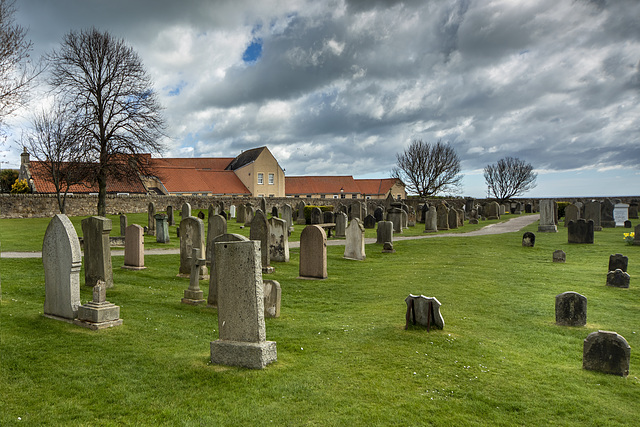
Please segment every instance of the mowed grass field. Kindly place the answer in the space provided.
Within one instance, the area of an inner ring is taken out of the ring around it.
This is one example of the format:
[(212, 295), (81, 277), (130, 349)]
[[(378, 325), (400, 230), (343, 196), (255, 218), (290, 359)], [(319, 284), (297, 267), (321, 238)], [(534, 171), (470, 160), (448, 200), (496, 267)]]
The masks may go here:
[[(560, 226), (558, 233), (538, 233), (536, 223), (516, 233), (473, 237), (456, 236), (394, 242), (395, 254), (381, 254), (381, 245), (367, 245), (366, 261), (343, 260), (343, 247), (328, 247), (328, 280), (298, 280), (299, 250), (292, 250), (290, 263), (274, 263), (276, 271), (267, 278), (278, 280), (282, 287), (281, 318), (266, 320), (267, 339), (277, 341), (278, 361), (261, 371), (209, 364), (209, 342), (218, 338), (216, 309), (179, 303), (189, 279), (177, 278), (179, 255), (145, 256), (146, 271), (120, 270), (124, 258), (113, 257), (115, 287), (107, 291), (107, 299), (121, 307), (123, 326), (96, 332), (43, 317), (44, 279), (41, 259), (1, 259), (2, 299), (0, 310), (0, 425), (495, 425), (633, 425), (638, 423), (640, 323), (640, 247), (625, 245), (622, 227), (596, 232), (594, 245), (568, 245), (566, 229)], [(626, 378), (582, 370), (582, 344), (588, 334), (599, 329), (619, 332), (631, 345), (630, 375)], [(438, 297), (445, 322), (445, 330), (404, 329), (406, 305), (403, 299), (410, 293)], [(564, 291), (576, 291), (588, 297), (587, 326), (576, 328), (555, 326), (554, 297)], [(48, 221), (34, 220), (0, 220), (2, 250), (13, 250), (31, 239), (30, 250), (40, 250), (43, 232), (32, 239)], [(622, 253), (629, 257), (630, 290), (605, 287), (609, 254)], [(535, 248), (520, 246), (524, 231), (536, 232)], [(567, 252), (566, 264), (553, 264), (552, 253), (558, 248)], [(91, 300), (91, 288), (81, 286), (81, 302)], [(421, 234), (421, 224), (407, 233)], [(473, 230), (467, 225), (458, 232)], [(208, 293), (205, 280), (200, 285)]]

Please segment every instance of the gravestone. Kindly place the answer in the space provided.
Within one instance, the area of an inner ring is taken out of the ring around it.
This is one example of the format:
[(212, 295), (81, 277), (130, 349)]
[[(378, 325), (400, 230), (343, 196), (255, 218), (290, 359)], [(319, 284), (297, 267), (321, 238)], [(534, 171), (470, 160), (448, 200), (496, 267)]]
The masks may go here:
[(601, 205), (601, 226), (604, 228), (615, 228), (614, 209), (614, 205), (610, 199), (605, 199)]
[(269, 243), (268, 247), (270, 259), (277, 262), (289, 262), (290, 258), (289, 254), (288, 229), (286, 221), (277, 217), (273, 217), (268, 220)]
[(250, 227), (255, 215), (256, 211), (251, 205), (247, 204), (246, 206), (245, 204), (245, 226), (246, 226)]
[(263, 273), (273, 273), (274, 269), (270, 264), (269, 237), (270, 234), (269, 227), (266, 217), (263, 211), (259, 209), (256, 212), (252, 222), (251, 223), (251, 228), (249, 238), (250, 240), (254, 240), (260, 242), (260, 250), (262, 270)]
[(382, 253), (394, 253), (396, 252), (394, 248), (393, 247), (393, 243), (391, 242), (386, 242), (383, 244), (383, 248)]
[(278, 218), (279, 216), (278, 208), (277, 206), (273, 206), (271, 212), (272, 217)]
[(639, 204), (637, 199), (633, 199), (630, 203), (629, 206), (628, 215), (630, 219), (638, 219), (639, 217), (638, 213), (639, 209)]
[(164, 214), (156, 214), (154, 218), (156, 222), (156, 243), (170, 243), (170, 238), (168, 224), (168, 217)]
[(466, 198), (464, 208), (465, 212), (471, 212), (471, 210), (475, 209), (476, 201), (475, 199), (471, 198)]
[(587, 244), (594, 244), (594, 230), (593, 221), (586, 221), (583, 219), (578, 219), (576, 222), (572, 221), (568, 223), (568, 243)]
[(80, 304), (80, 285), (79, 274), (82, 263), (82, 257), (78, 237), (73, 225), (65, 214), (57, 214), (51, 220), (46, 230), (43, 241), (42, 253), (45, 281), (45, 291), (44, 316), (59, 320), (72, 321), (77, 315), (77, 311)]
[(396, 207), (392, 207), (387, 210), (387, 221), (393, 222), (393, 231), (396, 233), (402, 233), (402, 220), (403, 210)]
[(556, 218), (555, 207), (555, 201), (547, 199), (541, 199), (540, 202), (540, 217), (538, 229), (538, 232), (557, 232)]
[(148, 231), (147, 231), (149, 235), (154, 235), (155, 237), (155, 232), (156, 228), (155, 219), (156, 210), (155, 203), (151, 202), (148, 205)]
[(376, 222), (383, 221), (384, 219), (384, 209), (381, 207), (377, 207), (374, 211), (373, 215), (375, 219)]
[[(218, 205), (210, 204), (208, 208), (208, 214), (207, 218), (211, 218), (213, 216), (218, 214)], [(200, 218), (203, 219), (205, 218)], [(208, 231), (208, 228), (207, 229)]]
[(364, 225), (362, 223), (359, 219), (353, 219), (346, 230), (346, 234), (345, 249), (343, 257), (347, 259), (360, 260), (364, 260), (366, 259), (364, 235), (365, 231)]
[(126, 236), (126, 229), (128, 224), (127, 223), (127, 216), (123, 214), (121, 214), (119, 218), (120, 220), (120, 236)]
[(264, 286), (261, 273), (262, 269), (260, 250), (260, 243), (255, 241), (240, 241), (238, 242), (222, 242), (214, 244), (214, 254), (215, 264), (226, 268), (216, 268), (218, 288), (218, 321), (219, 339), (210, 343), (211, 363), (260, 369), (277, 360), (276, 342), (266, 340), (266, 332), (264, 318)]
[(348, 220), (347, 214), (346, 214), (342, 212), (338, 212), (335, 216), (335, 225), (336, 223), (335, 232), (335, 237), (338, 238), (342, 238), (346, 237), (346, 228)]
[(98, 330), (122, 325), (123, 321), (119, 318), (120, 312), (120, 307), (106, 300), (106, 288), (105, 283), (99, 280), (93, 288), (93, 299), (85, 304), (78, 307), (78, 317), (74, 320), (74, 324), (94, 330)]
[(594, 231), (602, 231), (601, 220), (601, 203), (596, 201), (586, 202), (584, 210), (585, 210), (585, 220), (592, 220), (594, 223)]
[(197, 215), (198, 218), (202, 220), (206, 219), (205, 218), (205, 215), (203, 211), (199, 211)]
[(241, 204), (237, 206), (236, 211), (236, 222), (244, 224), (246, 219), (245, 214), (245, 205)]
[(319, 207), (315, 207), (311, 209), (310, 218), (310, 223), (313, 225), (317, 224), (321, 224), (323, 221), (323, 216), (322, 212)]
[(458, 214), (458, 227), (463, 227), (464, 225), (465, 212), (461, 209), (456, 209), (456, 210)]
[(488, 220), (492, 220), (499, 219), (500, 217), (500, 206), (497, 202), (493, 201), (495, 202), (490, 202), (486, 207), (485, 212), (485, 216), (486, 216)]
[(181, 216), (183, 220), (191, 216), (191, 205), (188, 203), (184, 203), (182, 206), (181, 212)]
[(167, 217), (168, 225), (170, 226), (174, 226), (175, 224), (175, 220), (173, 207), (172, 205), (168, 205), (166, 209), (167, 213)]
[(235, 205), (231, 205), (230, 208), (230, 218), (236, 218), (237, 213), (237, 209)]
[(506, 205), (504, 204), (500, 204), (499, 207), (499, 214), (501, 215), (505, 215), (506, 213), (510, 213)]
[(308, 278), (323, 279), (327, 278), (327, 251), (326, 234), (323, 228), (317, 225), (311, 225), (304, 228), (300, 237), (300, 250), (299, 273), (300, 278)]
[(632, 224), (630, 220), (626, 220), (625, 222), (624, 220), (624, 228), (632, 228)]
[[(189, 216), (181, 221), (179, 226), (180, 230), (180, 264), (178, 277), (190, 277), (193, 263), (192, 250), (194, 248), (200, 249), (201, 254), (205, 252), (205, 247), (204, 224), (202, 220), (193, 216)], [(199, 280), (206, 278), (208, 271), (206, 265), (199, 266)]]
[(349, 206), (349, 219), (352, 220), (356, 218), (362, 220), (364, 216), (363, 207), (361, 202), (357, 201), (356, 201)]
[(264, 197), (260, 197), (259, 201), (260, 205), (259, 208), (261, 209), (265, 216), (266, 218), (267, 206), (266, 200)]
[(449, 210), (448, 209), (444, 204), (439, 204), (436, 210), (437, 216), (437, 229), (440, 230), (448, 230), (449, 228), (448, 214)]
[(202, 253), (200, 248), (193, 247), (191, 254), (191, 266), (190, 283), (188, 289), (184, 290), (184, 295), (180, 302), (187, 304), (194, 305), (201, 304), (205, 302), (203, 295), (203, 292), (200, 288), (199, 284), (200, 276), (199, 271), (201, 267), (205, 265), (206, 261), (202, 256)]
[(333, 212), (329, 211), (324, 211), (322, 216), (323, 220), (322, 223), (328, 224), (329, 223), (334, 223), (334, 216)]
[(135, 223), (127, 227), (125, 238), (124, 267), (122, 266), (123, 269), (136, 270), (141, 270), (146, 268), (144, 265), (144, 237), (143, 228)]
[(587, 298), (579, 293), (573, 292), (565, 292), (555, 296), (555, 316), (557, 325), (566, 326), (585, 326), (587, 317)]
[(458, 212), (454, 209), (453, 208), (449, 210), (448, 215), (448, 224), (450, 229), (457, 229), (458, 227), (458, 220), (459, 216)]
[(281, 287), (278, 281), (272, 280), (263, 280), (264, 292), (264, 318), (276, 318), (280, 317), (281, 303)]
[(366, 216), (364, 220), (364, 228), (369, 229), (374, 229), (376, 225), (376, 220), (374, 216), (370, 214)]
[(575, 205), (574, 204), (570, 204), (565, 207), (565, 215), (564, 226), (567, 227), (570, 221), (577, 221), (580, 217), (580, 212), (579, 208)]
[(629, 288), (630, 284), (630, 275), (620, 269), (616, 269), (616, 270), (608, 272), (607, 277), (606, 285), (608, 286), (622, 288)]
[(618, 253), (610, 255), (608, 266), (608, 271), (615, 271), (616, 269), (620, 269), (624, 272), (627, 272), (628, 264), (628, 257), (622, 254)]
[(205, 248), (205, 257), (206, 265), (208, 266), (211, 264), (213, 248), (213, 240), (218, 236), (227, 233), (227, 222), (225, 218), (221, 215), (216, 214), (208, 217), (208, 221), (207, 238)]
[(284, 204), (282, 208), (282, 219), (286, 221), (287, 225), (287, 229), (291, 231), (293, 230), (293, 211), (291, 205), (287, 204)]
[(408, 228), (408, 214), (403, 208), (402, 213), (402, 229), (404, 229)]
[(523, 207), (521, 202), (517, 202), (515, 203), (514, 214), (518, 214), (518, 215), (522, 214)]
[(566, 254), (564, 251), (560, 250), (557, 250), (553, 252), (553, 254), (552, 259), (554, 263), (565, 263), (566, 261)]
[(209, 290), (207, 300), (207, 304), (213, 307), (217, 307), (218, 301), (218, 289), (216, 269), (215, 261), (215, 257), (213, 253), (213, 249), (216, 243), (224, 242), (241, 241), (249, 241), (249, 239), (242, 235), (236, 234), (224, 233), (226, 234), (219, 235), (214, 238), (212, 242), (212, 254), (210, 271), (209, 286)]
[(376, 244), (383, 244), (386, 242), (393, 242), (393, 223), (390, 221), (380, 221), (377, 225), (377, 237)]
[(479, 223), (478, 216), (478, 211), (475, 209), (471, 209), (473, 210), (469, 211), (469, 218), (468, 223), (471, 224), (477, 224)]
[(440, 312), (441, 303), (434, 297), (427, 297), (423, 295), (416, 295), (410, 294), (405, 300), (407, 307), (405, 329), (408, 329), (410, 325), (419, 325), (425, 327), (429, 330), (432, 326), (440, 329), (444, 329), (444, 320)]
[(435, 206), (430, 206), (425, 217), (425, 228), (424, 233), (430, 233), (437, 232), (438, 229), (437, 224), (437, 211)]
[(630, 347), (627, 341), (621, 336), (615, 332), (605, 331), (599, 330), (588, 335), (583, 344), (583, 369), (596, 371), (625, 377), (629, 374), (630, 358)]
[(98, 280), (104, 281), (107, 288), (113, 287), (112, 263), (109, 240), (109, 235), (112, 228), (112, 221), (104, 217), (94, 216), (81, 220), (84, 242), (84, 259), (85, 281), (85, 286), (94, 286)]
[(296, 223), (300, 225), (305, 225), (306, 223), (306, 218), (304, 213), (305, 203), (301, 200), (296, 206), (296, 212), (297, 214), (296, 219)]
[(629, 205), (624, 203), (618, 203), (614, 205), (613, 215), (614, 215), (615, 227), (624, 227), (624, 223), (628, 220), (628, 215)]
[(632, 244), (638, 246), (640, 245), (640, 224), (637, 224), (634, 230), (634, 238)]
[(533, 205), (529, 203), (526, 203), (524, 209), (525, 209), (525, 213), (533, 213)]
[(535, 234), (531, 232), (526, 232), (523, 234), (522, 241), (522, 246), (525, 247), (534, 247), (535, 243)]

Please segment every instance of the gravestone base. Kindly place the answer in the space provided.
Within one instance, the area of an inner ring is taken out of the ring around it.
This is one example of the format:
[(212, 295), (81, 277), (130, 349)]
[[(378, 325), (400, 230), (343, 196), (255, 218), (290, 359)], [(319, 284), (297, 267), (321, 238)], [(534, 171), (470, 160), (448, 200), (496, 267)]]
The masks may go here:
[(557, 232), (557, 226), (555, 225), (539, 225), (537, 232)]
[(265, 274), (273, 274), (275, 272), (275, 268), (272, 266), (268, 266), (266, 267), (262, 267), (262, 273)]
[(221, 340), (217, 340), (210, 343), (211, 357), (211, 363), (229, 366), (237, 366), (254, 369), (263, 369), (267, 365), (277, 360), (276, 341), (266, 341), (258, 343)]
[(65, 318), (65, 317), (58, 316), (51, 314), (44, 313), (43, 316), (48, 318), (56, 320), (63, 321), (70, 324), (74, 323), (74, 319)]
[(479, 223), (478, 219), (470, 219), (468, 223), (471, 224), (479, 224)]
[(131, 266), (125, 265), (121, 267), (122, 269), (131, 270), (143, 270), (147, 268), (146, 266), (139, 267), (135, 266)]
[(78, 318), (73, 321), (74, 324), (94, 330), (106, 329), (107, 328), (122, 325), (123, 320), (119, 318), (120, 311), (120, 307), (112, 303), (106, 302), (98, 302), (90, 301), (85, 304), (78, 307)]
[[(203, 280), (208, 280), (210, 279), (210, 275), (206, 274), (207, 275), (199, 275), (199, 276), (198, 280), (202, 281)], [(190, 279), (190, 274), (180, 273), (175, 276), (177, 277)]]
[(303, 276), (299, 276), (295, 278), (297, 279), (312, 280), (324, 280), (327, 278), (325, 277), (321, 277)]
[(78, 319), (76, 319), (72, 322), (76, 325), (84, 327), (93, 330), (99, 330), (108, 328), (122, 325), (124, 320), (120, 319), (96, 323), (91, 322)]
[(184, 296), (181, 300), (182, 303), (193, 305), (197, 305), (202, 304), (207, 302), (203, 297), (203, 290), (194, 291), (187, 289), (184, 292)]
[(385, 242), (383, 246), (382, 254), (383, 253), (394, 253), (396, 252), (394, 248), (393, 249), (393, 244), (390, 242)]

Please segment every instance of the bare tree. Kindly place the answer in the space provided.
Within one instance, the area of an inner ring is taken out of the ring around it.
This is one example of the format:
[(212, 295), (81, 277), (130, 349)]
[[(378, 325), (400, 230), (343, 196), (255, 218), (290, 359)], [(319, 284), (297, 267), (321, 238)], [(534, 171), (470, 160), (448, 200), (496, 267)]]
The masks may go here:
[(405, 184), (410, 192), (415, 193), (422, 197), (426, 197), (446, 193), (454, 193), (458, 191), (463, 177), (460, 173), (460, 160), (453, 147), (440, 141), (432, 144), (415, 139), (404, 152), (396, 154), (397, 162), (392, 171), (392, 177), (401, 179)]
[(38, 74), (28, 61), (32, 45), (31, 41), (26, 39), (26, 29), (14, 23), (14, 15), (16, 10), (14, 0), (0, 0), (0, 132), (5, 122), (6, 118), (22, 105), (26, 98), (30, 85)]
[(83, 130), (73, 115), (62, 104), (57, 103), (49, 110), (44, 109), (34, 114), (32, 118), (32, 128), (23, 133), (23, 144), (32, 155), (40, 161), (36, 167), (40, 169), (37, 173), (44, 177), (53, 184), (56, 194), (60, 212), (65, 214), (66, 197), (71, 186), (84, 183), (91, 174), (91, 165), (84, 162), (83, 143)]
[(162, 109), (152, 88), (151, 80), (136, 52), (121, 39), (115, 38), (108, 33), (93, 29), (65, 34), (59, 50), (55, 50), (47, 57), (52, 70), (49, 82), (66, 101), (78, 118), (84, 136), (86, 160), (95, 163), (95, 180), (98, 184), (97, 215), (106, 215), (106, 203), (107, 180), (133, 181), (139, 179), (139, 174), (151, 175), (141, 153), (157, 153), (163, 150), (161, 139), (164, 135), (164, 120), (161, 113)]
[(484, 169), (484, 177), (490, 193), (500, 203), (510, 200), (513, 197), (523, 194), (536, 186), (537, 173), (533, 172), (533, 166), (517, 158), (507, 156), (501, 159), (495, 164), (487, 165)]

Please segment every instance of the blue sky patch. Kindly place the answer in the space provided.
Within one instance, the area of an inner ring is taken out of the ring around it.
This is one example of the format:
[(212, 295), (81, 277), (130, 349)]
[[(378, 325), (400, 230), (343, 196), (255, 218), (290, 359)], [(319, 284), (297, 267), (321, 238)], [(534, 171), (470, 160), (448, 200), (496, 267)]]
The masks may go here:
[(258, 38), (254, 38), (249, 46), (245, 50), (243, 54), (242, 58), (245, 63), (252, 63), (257, 61), (261, 57), (262, 51), (262, 39)]

